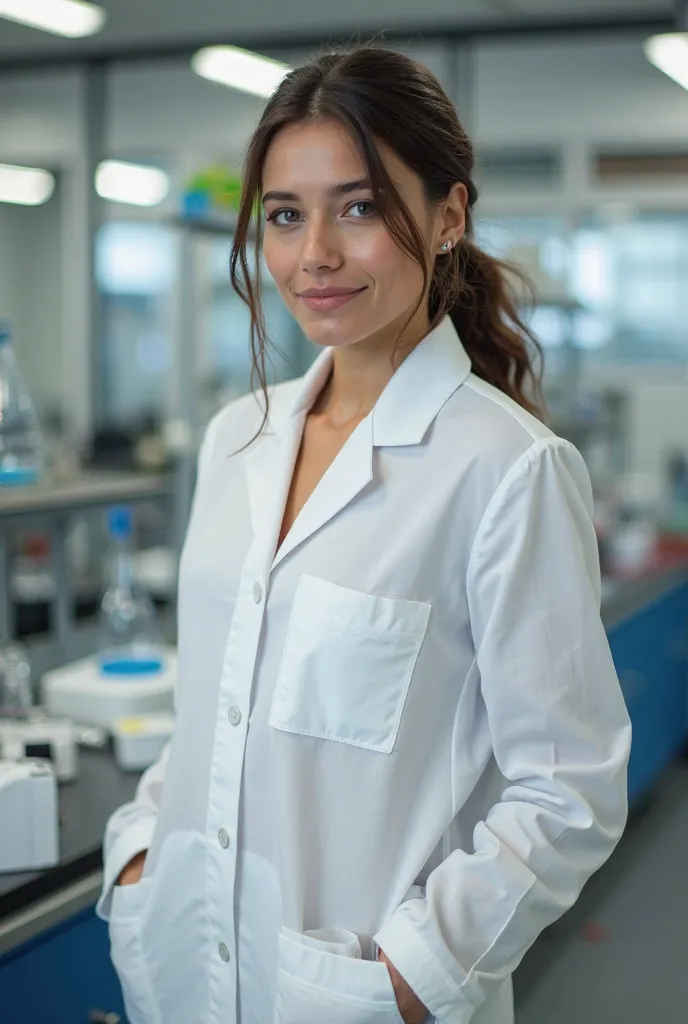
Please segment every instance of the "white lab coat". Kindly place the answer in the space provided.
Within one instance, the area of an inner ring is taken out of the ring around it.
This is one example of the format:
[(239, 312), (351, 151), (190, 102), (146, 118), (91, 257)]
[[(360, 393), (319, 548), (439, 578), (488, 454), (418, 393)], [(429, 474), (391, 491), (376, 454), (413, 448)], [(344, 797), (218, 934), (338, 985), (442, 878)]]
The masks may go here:
[[(221, 410), (207, 431), (180, 576), (178, 718), (171, 749), (143, 778), (135, 802), (115, 812), (107, 828), (104, 891), (98, 910), (110, 920), (112, 951), (132, 1024), (400, 1024), (387, 967), (374, 958), (381, 947), (441, 1024), (507, 1024), (514, 1019), (510, 975), (539, 933), (573, 904), (586, 880), (608, 857), (624, 828), (630, 727), (599, 615), (600, 579), (588, 476), (580, 454), (497, 390), (472, 375), (469, 360), (448, 318), (402, 363), (373, 410), (356, 428), (275, 553), (285, 502), (307, 412), (331, 370), (331, 352), (323, 353), (304, 379), (274, 389), (268, 429), (244, 451), (262, 417), (251, 395)], [(144, 879), (136, 886), (112, 889), (118, 873), (137, 851), (149, 848)]]

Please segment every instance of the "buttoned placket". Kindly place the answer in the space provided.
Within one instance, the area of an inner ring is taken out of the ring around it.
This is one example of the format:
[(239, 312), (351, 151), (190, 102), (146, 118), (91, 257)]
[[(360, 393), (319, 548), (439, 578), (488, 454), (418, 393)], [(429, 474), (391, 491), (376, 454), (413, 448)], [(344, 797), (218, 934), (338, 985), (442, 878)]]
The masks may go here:
[[(243, 564), (235, 606), (226, 647), (219, 695), (209, 791), (207, 833), (214, 847), (208, 882), (207, 907), (215, 953), (210, 978), (211, 1011), (224, 1012), (226, 1007), (237, 1005), (238, 963), (236, 944), (235, 898), (240, 802), (244, 761), (255, 672), (263, 621), (269, 596), (269, 576), (276, 563), (275, 554), (283, 513), (300, 444), (306, 413), (302, 412), (291, 419), (279, 435), (268, 435), (259, 442), (257, 448), (244, 456), (254, 538)], [(230, 842), (225, 846), (222, 837), (225, 833)], [(213, 1016), (208, 1024), (217, 1024)]]
[(237, 600), (226, 646), (220, 692), (209, 793), (208, 832), (219, 853), (221, 864), (220, 870), (211, 870), (208, 892), (208, 907), (215, 961), (211, 976), (211, 1008), (235, 1005), (238, 979), (238, 967), (234, 913), (241, 784), (255, 669), (266, 603), (269, 570), (259, 541), (255, 539), (244, 562)]
[[(279, 437), (267, 438), (253, 456), (250, 452), (245, 457), (254, 539), (243, 566), (224, 659), (210, 779), (207, 830), (215, 851), (209, 858), (207, 906), (215, 952), (211, 978), (211, 1011), (236, 1004), (238, 977), (235, 912), (237, 845), (243, 769), (256, 664), (263, 622), (269, 595), (269, 574), (303, 540), (349, 502), (372, 479), (372, 419), (365, 419), (349, 440), (340, 459), (340, 471), (335, 481), (330, 480), (327, 490), (316, 494), (298, 531), (291, 530), (277, 552), (276, 545), (306, 416), (303, 410), (284, 427)], [(213, 1014), (210, 1024), (217, 1024)]]

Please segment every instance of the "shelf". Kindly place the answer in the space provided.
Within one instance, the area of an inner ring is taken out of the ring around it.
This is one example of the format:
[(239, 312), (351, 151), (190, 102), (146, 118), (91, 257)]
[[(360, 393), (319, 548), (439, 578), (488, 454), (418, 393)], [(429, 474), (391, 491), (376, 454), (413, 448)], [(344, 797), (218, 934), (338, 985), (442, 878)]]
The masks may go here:
[(45, 481), (33, 486), (0, 489), (0, 527), (8, 521), (29, 516), (42, 516), (101, 508), (116, 503), (126, 504), (153, 499), (170, 497), (172, 493), (172, 483), (170, 477), (158, 475), (86, 472), (68, 481), (51, 482)]
[(51, 537), (51, 554), (54, 589), (52, 617), (54, 640), (50, 645), (49, 658), (53, 665), (74, 659), (76, 637), (73, 620), (73, 603), (71, 571), (68, 549), (68, 537), (72, 518), (78, 514), (106, 508), (115, 504), (129, 505), (149, 501), (168, 501), (176, 497), (174, 476), (94, 471), (81, 473), (69, 480), (44, 480), (31, 487), (0, 488), (0, 644), (9, 643), (13, 637), (11, 620), (10, 568), (12, 531), (38, 521)]

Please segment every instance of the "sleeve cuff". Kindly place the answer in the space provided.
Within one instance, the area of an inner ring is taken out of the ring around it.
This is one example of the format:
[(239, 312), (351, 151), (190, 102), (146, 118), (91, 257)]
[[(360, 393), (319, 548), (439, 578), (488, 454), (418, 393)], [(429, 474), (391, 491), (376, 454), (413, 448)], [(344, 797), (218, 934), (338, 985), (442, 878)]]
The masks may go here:
[(468, 1024), (482, 1000), (479, 994), (477, 1000), (469, 998), (467, 988), (469, 980), (458, 986), (403, 913), (410, 904), (404, 904), (384, 927), (375, 935), (374, 940), (439, 1024)]
[(156, 820), (155, 816), (132, 825), (116, 841), (106, 859), (104, 870), (104, 878), (102, 892), (96, 907), (96, 912), (102, 919), (107, 921), (109, 917), (113, 889), (117, 879), (124, 868), (137, 854), (149, 849), (153, 836)]

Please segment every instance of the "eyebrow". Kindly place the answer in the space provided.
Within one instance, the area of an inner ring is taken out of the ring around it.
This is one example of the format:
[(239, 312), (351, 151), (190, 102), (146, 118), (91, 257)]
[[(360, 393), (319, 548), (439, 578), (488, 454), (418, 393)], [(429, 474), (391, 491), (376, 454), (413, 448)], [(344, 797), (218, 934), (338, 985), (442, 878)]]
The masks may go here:
[[(339, 183), (330, 187), (326, 190), (326, 194), (331, 198), (340, 197), (358, 191), (367, 189), (372, 191), (370, 181), (366, 178), (362, 178), (356, 180)], [(283, 191), (270, 191), (263, 194), (262, 201), (264, 204), (270, 201), (291, 202), (295, 202), (299, 201), (299, 196), (295, 193)]]

